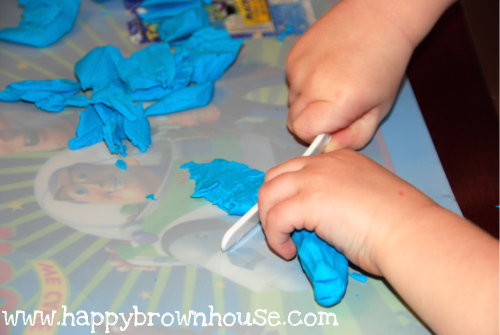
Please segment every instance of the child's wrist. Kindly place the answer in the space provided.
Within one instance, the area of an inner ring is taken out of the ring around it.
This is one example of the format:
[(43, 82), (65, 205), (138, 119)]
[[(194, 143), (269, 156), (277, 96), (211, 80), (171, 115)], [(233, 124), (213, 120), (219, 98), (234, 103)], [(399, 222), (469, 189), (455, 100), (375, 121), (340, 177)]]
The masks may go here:
[(405, 255), (407, 250), (425, 245), (425, 241), (420, 241), (430, 234), (435, 233), (437, 225), (441, 225), (438, 218), (452, 214), (432, 201), (429, 202), (419, 207), (415, 207), (410, 211), (404, 213), (395, 220), (389, 227), (383, 238), (379, 239), (379, 242), (374, 249), (374, 262), (383, 277), (387, 277), (397, 263), (406, 259)]

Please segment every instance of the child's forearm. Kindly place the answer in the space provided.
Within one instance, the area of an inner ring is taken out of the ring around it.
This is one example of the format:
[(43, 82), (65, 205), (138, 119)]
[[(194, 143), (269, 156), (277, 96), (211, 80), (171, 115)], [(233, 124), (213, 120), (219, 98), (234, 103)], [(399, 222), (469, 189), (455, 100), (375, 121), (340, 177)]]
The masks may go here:
[(436, 333), (459, 334), (479, 333), (483, 334), (498, 333), (499, 274), (498, 241), (488, 235), (470, 223), (454, 214), (437, 206), (432, 206), (406, 219), (412, 222), (397, 229), (382, 246), (377, 259), (378, 267), (390, 283)]
[(403, 33), (415, 48), (426, 35), (427, 35), (439, 18), (449, 6), (457, 0), (423, 0), (419, 1), (409, 0), (346, 0), (349, 1), (358, 2), (363, 6), (369, 7), (373, 10), (375, 15), (379, 15), (387, 18), (387, 20), (393, 23), (401, 29)]

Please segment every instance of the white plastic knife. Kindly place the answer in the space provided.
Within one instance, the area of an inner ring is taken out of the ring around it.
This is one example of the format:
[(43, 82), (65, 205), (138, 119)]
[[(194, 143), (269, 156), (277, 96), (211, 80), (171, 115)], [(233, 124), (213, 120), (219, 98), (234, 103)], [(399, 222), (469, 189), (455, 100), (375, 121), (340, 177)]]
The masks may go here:
[[(260, 223), (258, 209), (258, 205), (256, 204), (245, 214), (230, 228), (227, 231), (223, 237), (221, 244), (221, 248), (223, 252), (227, 251), (231, 247), (250, 231), (254, 227)], [(329, 134), (319, 134), (304, 153), (302, 156), (309, 156), (316, 153), (321, 154), (326, 146), (329, 142), (331, 137)]]

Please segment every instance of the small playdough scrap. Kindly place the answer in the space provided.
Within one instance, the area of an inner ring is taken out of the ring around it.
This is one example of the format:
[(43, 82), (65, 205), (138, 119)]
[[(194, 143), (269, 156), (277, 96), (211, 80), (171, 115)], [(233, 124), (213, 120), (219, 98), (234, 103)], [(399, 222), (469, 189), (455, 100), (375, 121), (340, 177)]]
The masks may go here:
[(54, 94), (69, 95), (73, 95), (81, 90), (79, 82), (65, 79), (54, 79), (52, 80), (28, 80), (12, 83), (6, 87), (5, 91), (0, 92), (0, 98), (4, 101), (14, 101), (25, 100), (31, 102), (36, 102), (46, 98), (47, 97)]
[(363, 282), (363, 283), (367, 281), (368, 277), (365, 275), (361, 274), (357, 272), (351, 272), (353, 273), (349, 273), (349, 276), (358, 281)]
[(116, 163), (114, 164), (119, 168), (124, 170), (128, 169), (127, 168), (126, 162), (121, 159), (118, 159)]
[[(231, 162), (221, 159), (215, 159), (211, 162), (203, 164), (191, 162), (182, 165), (180, 169), (188, 169), (192, 179), (196, 180), (195, 192), (192, 197), (203, 197), (230, 214), (243, 215), (257, 203), (258, 191), (264, 180), (265, 173), (254, 169), (250, 169), (247, 165), (236, 162)], [(293, 232), (292, 237), (297, 247), (299, 259), (302, 267), (313, 287), (316, 301), (323, 306), (328, 307), (340, 302), (345, 293), (348, 280), (348, 260), (333, 247), (322, 240), (313, 232), (302, 230)]]
[(85, 95), (74, 96), (81, 91), (80, 84), (75, 81), (64, 79), (54, 79), (52, 80), (29, 80), (17, 82), (7, 86), (4, 91), (0, 91), (0, 101), (12, 102), (22, 100), (28, 102), (33, 102), (40, 109), (51, 112), (61, 112), (66, 106), (85, 107), (90, 103)]
[(81, 0), (19, 0), (19, 5), (24, 7), (23, 18), (19, 23), (18, 27), (8, 27), (0, 30), (0, 40), (38, 47), (45, 47), (54, 43), (71, 30), (75, 21)]

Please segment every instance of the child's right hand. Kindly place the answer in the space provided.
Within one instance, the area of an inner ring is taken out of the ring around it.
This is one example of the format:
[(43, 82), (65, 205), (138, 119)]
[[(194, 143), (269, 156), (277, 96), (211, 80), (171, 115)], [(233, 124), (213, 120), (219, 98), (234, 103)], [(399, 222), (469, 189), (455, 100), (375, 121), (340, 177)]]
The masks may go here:
[(316, 232), (320, 237), (340, 251), (351, 261), (367, 271), (377, 275), (383, 274), (377, 262), (382, 249), (389, 248), (393, 239), (398, 237), (401, 232), (406, 234), (414, 213), (421, 213), (428, 208), (439, 207), (435, 203), (415, 188), (362, 154), (346, 149), (315, 156), (295, 158), (269, 170), (259, 193), (259, 213), (268, 243), (276, 252), (286, 259), (294, 257), (297, 251), (290, 235), (295, 230), (305, 229)]
[(295, 158), (269, 170), (259, 193), (259, 213), (268, 243), (276, 252), (286, 259), (292, 258), (297, 250), (290, 235), (294, 230), (306, 229), (312, 231), (343, 254), (353, 263), (372, 274), (384, 276), (393, 287), (436, 333), (455, 334), (498, 334), (499, 259), (498, 241), (457, 215), (442, 208), (415, 188), (362, 154), (347, 149), (314, 156)]

